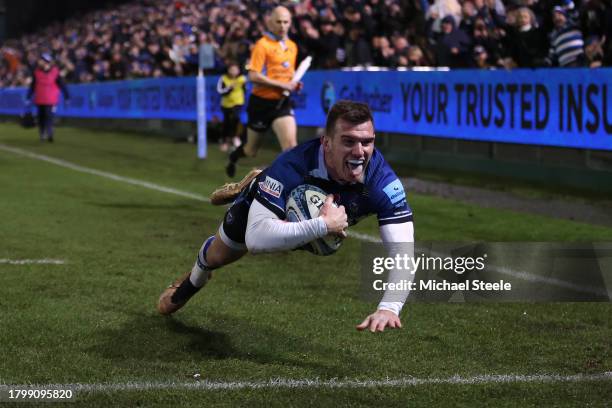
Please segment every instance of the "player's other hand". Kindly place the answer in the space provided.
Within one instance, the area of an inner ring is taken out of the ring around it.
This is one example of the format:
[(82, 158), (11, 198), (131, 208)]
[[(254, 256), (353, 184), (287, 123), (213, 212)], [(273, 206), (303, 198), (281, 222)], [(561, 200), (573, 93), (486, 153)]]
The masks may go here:
[(366, 319), (360, 324), (356, 326), (356, 330), (362, 331), (368, 329), (371, 333), (378, 332), (383, 332), (387, 328), (402, 328), (402, 325), (399, 316), (392, 312), (387, 310), (377, 310), (376, 312), (366, 317)]
[(346, 230), (348, 227), (348, 221), (344, 206), (340, 206), (338, 207), (334, 205), (334, 195), (328, 195), (320, 211), (320, 215), (326, 224), (328, 233), (339, 236), (343, 238), (347, 236)]

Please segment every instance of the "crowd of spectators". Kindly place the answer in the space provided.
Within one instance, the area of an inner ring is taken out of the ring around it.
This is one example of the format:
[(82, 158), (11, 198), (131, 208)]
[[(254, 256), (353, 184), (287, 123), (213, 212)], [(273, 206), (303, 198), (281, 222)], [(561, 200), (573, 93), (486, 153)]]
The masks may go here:
[[(612, 0), (433, 0), (302, 0), (287, 3), (295, 18), (290, 36), (298, 43), (300, 54), (314, 56), (314, 68), (323, 69), (362, 66), (375, 66), (393, 69), (426, 66), (442, 66), (454, 68), (499, 68), (561, 66), (566, 67), (595, 67), (612, 65)], [(38, 32), (5, 42), (0, 49), (0, 87), (29, 85), (31, 69), (43, 52), (51, 53), (67, 82), (74, 83), (149, 77), (194, 75), (197, 71), (199, 46), (209, 43), (214, 48), (215, 72), (222, 72), (229, 61), (237, 61), (243, 68), (248, 62), (250, 48), (265, 30), (265, 14), (278, 3), (272, 0), (245, 1), (215, 0), (137, 0), (112, 9), (101, 10), (41, 28)]]

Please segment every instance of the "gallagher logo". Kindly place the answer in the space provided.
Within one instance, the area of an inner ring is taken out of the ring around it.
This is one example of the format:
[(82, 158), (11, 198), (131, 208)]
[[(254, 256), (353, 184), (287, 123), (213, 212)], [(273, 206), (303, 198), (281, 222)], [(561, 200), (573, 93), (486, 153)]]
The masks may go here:
[(332, 83), (326, 80), (323, 85), (321, 91), (321, 106), (325, 114), (327, 114), (336, 101), (336, 95), (334, 87)]

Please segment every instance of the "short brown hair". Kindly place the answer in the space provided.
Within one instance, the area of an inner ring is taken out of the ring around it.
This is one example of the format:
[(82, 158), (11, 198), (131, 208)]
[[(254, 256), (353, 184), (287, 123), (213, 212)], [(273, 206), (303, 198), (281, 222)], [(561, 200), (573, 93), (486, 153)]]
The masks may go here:
[(364, 103), (347, 100), (341, 100), (335, 103), (328, 113), (327, 118), (325, 131), (327, 137), (331, 137), (335, 129), (335, 126), (338, 120), (341, 119), (353, 125), (358, 125), (369, 121), (374, 123), (372, 113), (368, 105)]

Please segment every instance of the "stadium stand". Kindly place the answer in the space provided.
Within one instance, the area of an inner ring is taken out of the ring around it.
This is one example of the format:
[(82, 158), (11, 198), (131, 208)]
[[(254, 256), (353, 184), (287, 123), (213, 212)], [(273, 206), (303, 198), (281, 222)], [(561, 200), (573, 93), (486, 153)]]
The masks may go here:
[[(299, 45), (301, 55), (315, 55), (314, 69), (327, 69), (358, 66), (377, 66), (389, 69), (423, 66), (449, 66), (453, 68), (495, 68), (534, 67), (559, 65), (559, 58), (545, 58), (558, 52), (558, 35), (566, 30), (553, 24), (553, 9), (563, 10), (574, 34), (583, 33), (585, 53), (572, 66), (612, 66), (612, 0), (587, 0), (574, 2), (566, 0), (397, 0), (306, 0), (288, 3), (295, 17), (291, 35)], [(44, 52), (51, 52), (68, 83), (80, 83), (151, 77), (194, 75), (197, 69), (199, 45), (211, 43), (216, 51), (215, 74), (225, 70), (225, 61), (234, 60), (245, 66), (252, 45), (265, 29), (260, 16), (277, 4), (270, 0), (249, 1), (139, 0), (50, 25), (18, 39), (8, 39), (0, 49), (0, 87), (27, 86), (37, 58)]]

